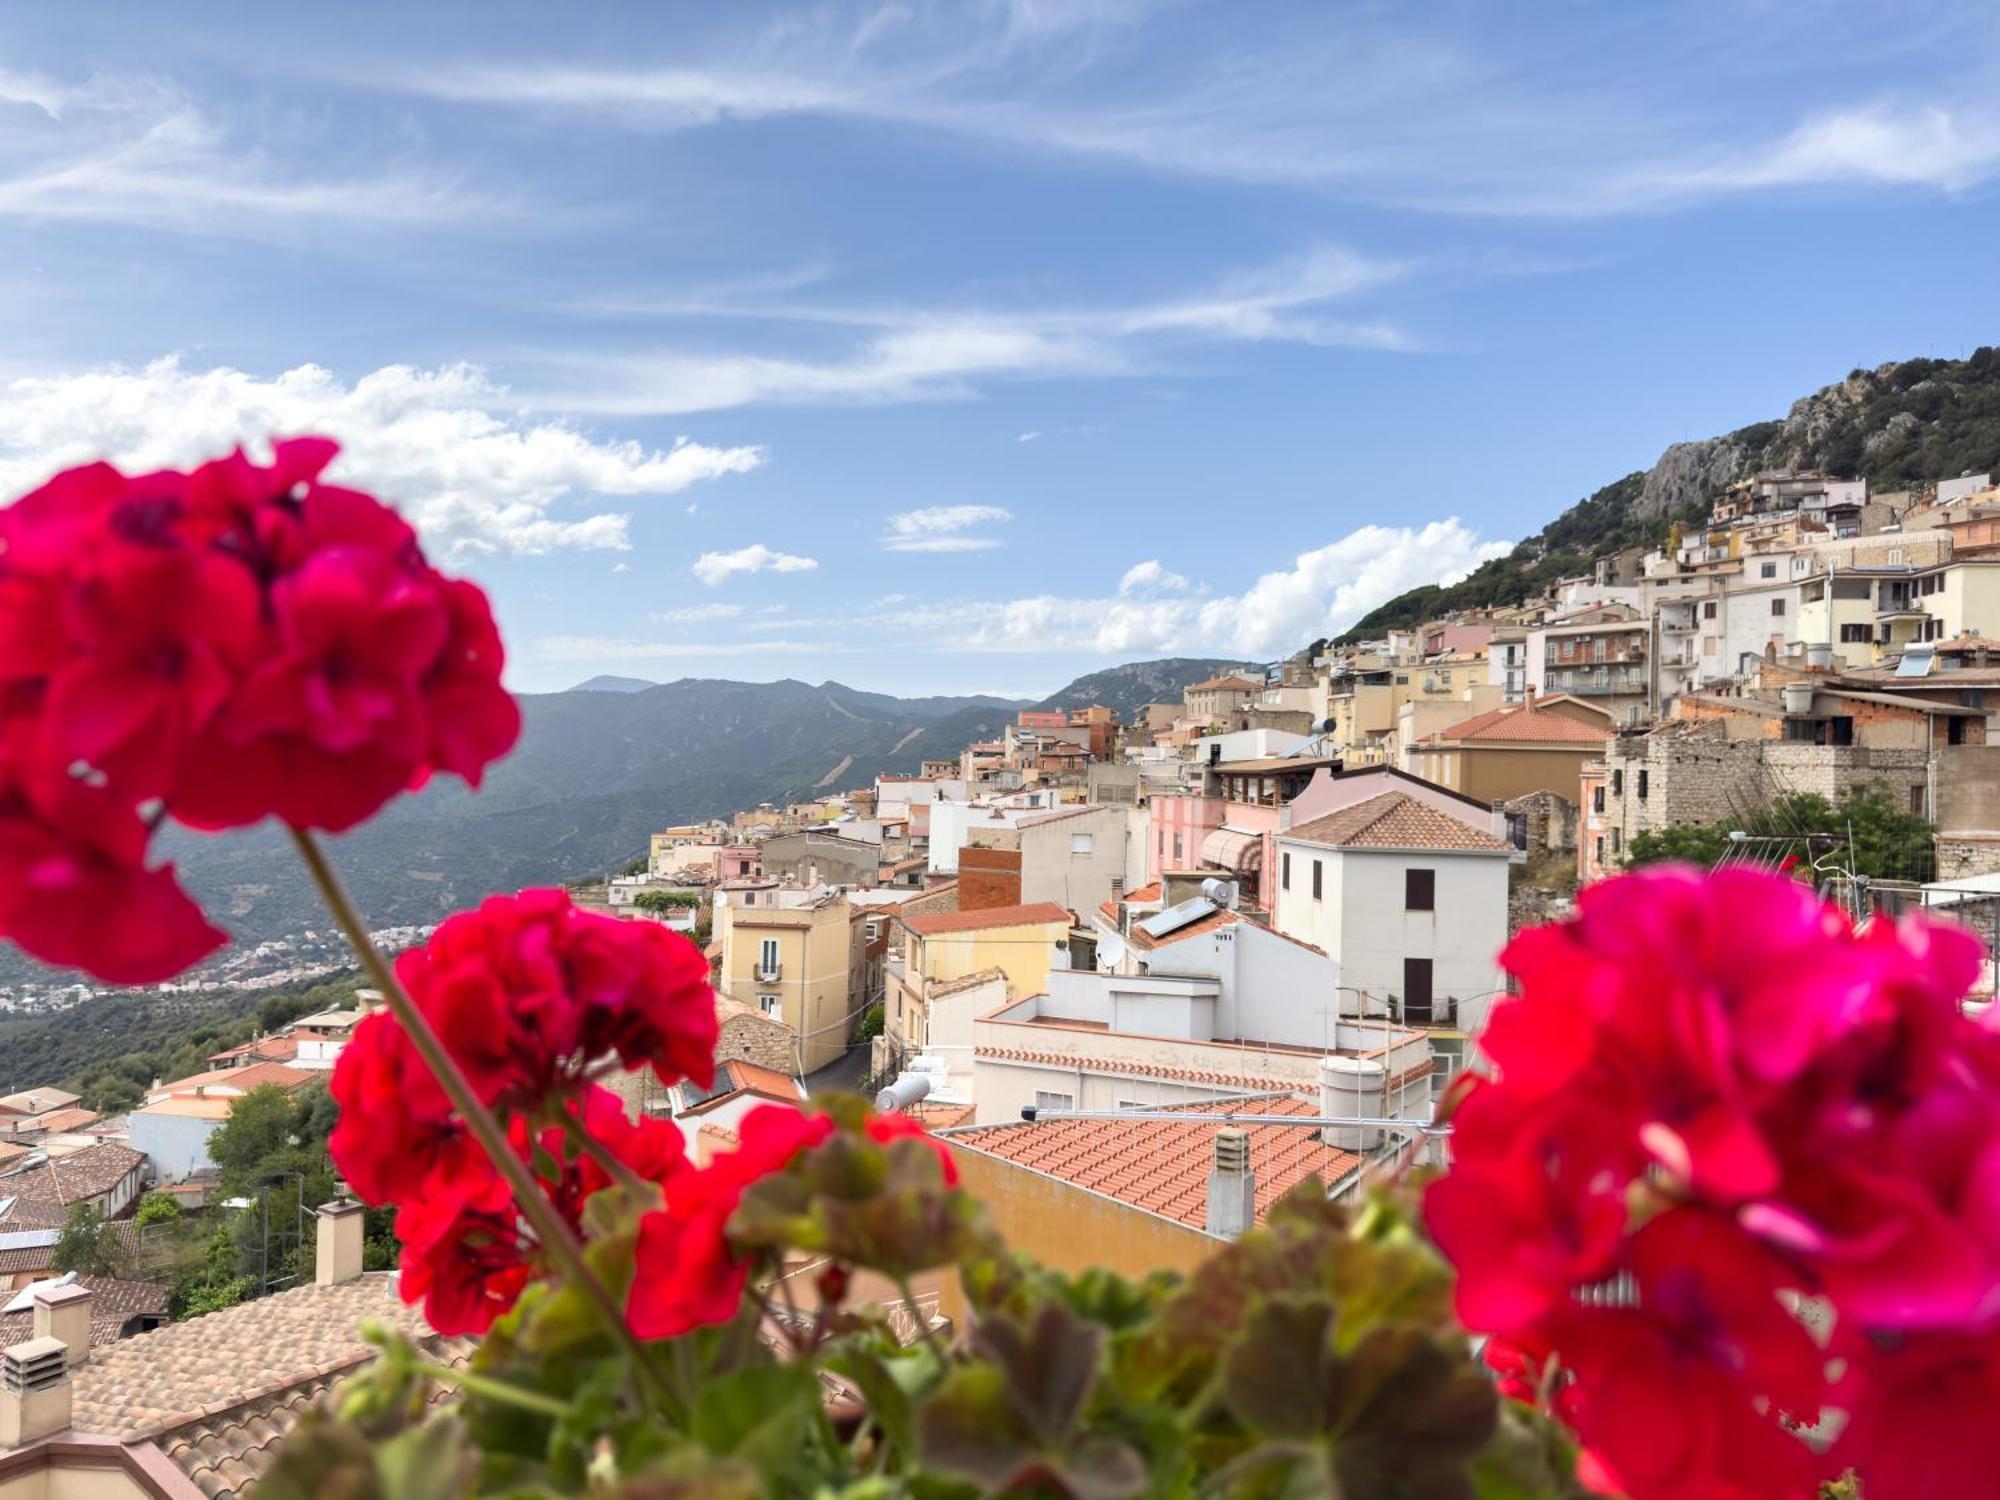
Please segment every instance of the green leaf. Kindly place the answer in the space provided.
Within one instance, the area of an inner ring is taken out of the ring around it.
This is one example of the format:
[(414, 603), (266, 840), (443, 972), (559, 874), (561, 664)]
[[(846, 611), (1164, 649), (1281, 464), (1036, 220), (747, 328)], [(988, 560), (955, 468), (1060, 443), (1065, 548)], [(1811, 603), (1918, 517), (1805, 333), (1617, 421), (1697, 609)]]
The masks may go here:
[(472, 1495), (478, 1455), (466, 1442), (463, 1426), (454, 1416), (447, 1414), (378, 1445), (375, 1451), (382, 1500), (439, 1500), (443, 1497)]
[(750, 1366), (704, 1381), (690, 1424), (695, 1437), (711, 1453), (719, 1457), (740, 1457), (768, 1474), (793, 1472), (801, 1461), (817, 1411), (820, 1387), (809, 1365), (776, 1365)]
[(922, 1345), (916, 1346), (918, 1356), (886, 1358), (874, 1349), (856, 1344), (838, 1350), (827, 1360), (829, 1370), (850, 1380), (860, 1392), (871, 1420), (879, 1428), (895, 1459), (905, 1462), (916, 1453), (914, 1406), (906, 1381), (913, 1372), (908, 1368), (922, 1361), (935, 1376), (935, 1363)]
[(1281, 1440), (1306, 1439), (1327, 1432), (1333, 1417), (1334, 1384), (1331, 1378), (1335, 1316), (1331, 1301), (1285, 1297), (1269, 1299), (1255, 1310), (1223, 1363), (1223, 1397), (1233, 1413), (1250, 1431)]

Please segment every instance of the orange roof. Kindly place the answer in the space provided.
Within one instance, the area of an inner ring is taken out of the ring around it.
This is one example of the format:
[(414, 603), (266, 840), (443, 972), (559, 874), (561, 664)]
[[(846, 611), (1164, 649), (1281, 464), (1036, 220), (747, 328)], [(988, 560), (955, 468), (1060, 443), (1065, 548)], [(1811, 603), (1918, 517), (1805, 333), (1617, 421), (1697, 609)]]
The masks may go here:
[(1163, 882), (1155, 881), (1137, 888), (1127, 893), (1125, 899), (1128, 903), (1141, 904), (1163, 899)]
[(1295, 828), (1280, 837), (1339, 847), (1440, 850), (1453, 852), (1512, 853), (1512, 846), (1400, 792), (1387, 792)]
[(751, 1091), (781, 1100), (795, 1100), (801, 1096), (797, 1081), (791, 1076), (776, 1070), (742, 1060), (732, 1059), (719, 1066), (727, 1069), (737, 1089)]
[(1585, 743), (1599, 746), (1611, 737), (1610, 724), (1594, 725), (1561, 714), (1548, 712), (1530, 705), (1491, 710), (1455, 724), (1439, 732), (1436, 738), (1443, 741)]
[[(1206, 1183), (1213, 1164), (1215, 1125), (1193, 1121), (1134, 1118), (1112, 1120), (1064, 1120), (979, 1127), (942, 1133), (949, 1144), (1013, 1163), (1099, 1195), (1200, 1229), (1206, 1220)], [(1309, 1175), (1318, 1174), (1330, 1186), (1352, 1175), (1362, 1165), (1357, 1155), (1326, 1145), (1314, 1130), (1296, 1125), (1246, 1125), (1255, 1184), (1255, 1214), (1260, 1223), (1272, 1204)], [(1319, 1114), (1318, 1102), (1285, 1096), (1172, 1106), (1176, 1112), (1224, 1114), (1230, 1110), (1310, 1118)]]
[(1183, 692), (1211, 691), (1229, 687), (1238, 687), (1246, 689), (1261, 689), (1262, 683), (1240, 674), (1224, 674), (1190, 685)]
[(299, 1069), (275, 1062), (264, 1062), (245, 1067), (210, 1070), (164, 1084), (149, 1092), (170, 1094), (189, 1093), (200, 1087), (226, 1086), (245, 1092), (266, 1084), (275, 1084), (288, 1090), (299, 1087), (321, 1075), (313, 1071)]
[(61, 1133), (78, 1130), (101, 1119), (99, 1112), (80, 1107), (71, 1107), (52, 1111), (34, 1118), (33, 1124), (51, 1133)]
[(1072, 920), (1069, 911), (1052, 901), (976, 910), (906, 916), (901, 919), (910, 930), (921, 936), (986, 929), (1060, 922), (1066, 925)]
[(1094, 1070), (1107, 1073), (1136, 1075), (1250, 1092), (1284, 1092), (1296, 1086), (1296, 1080), (1268, 1076), (1147, 1062), (1130, 1058), (1105, 1059), (1101, 1058), (1079, 1059), (1076, 1055), (1027, 1049), (980, 1046), (975, 1049), (975, 1058), (1025, 1063), (1041, 1066), (1075, 1069), (1081, 1060)]

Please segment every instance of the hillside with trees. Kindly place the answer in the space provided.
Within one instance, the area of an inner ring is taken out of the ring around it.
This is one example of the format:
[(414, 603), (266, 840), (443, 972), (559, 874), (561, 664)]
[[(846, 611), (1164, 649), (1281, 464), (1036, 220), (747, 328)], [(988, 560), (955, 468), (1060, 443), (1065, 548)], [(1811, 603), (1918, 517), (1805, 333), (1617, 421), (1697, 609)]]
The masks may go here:
[(1964, 360), (1914, 359), (1861, 370), (1794, 403), (1785, 419), (1756, 422), (1722, 436), (1672, 445), (1650, 469), (1630, 473), (1583, 498), (1502, 558), (1487, 562), (1456, 584), (1412, 589), (1366, 614), (1339, 640), (1357, 640), (1414, 625), (1454, 610), (1520, 604), (1559, 578), (1588, 570), (1596, 559), (1629, 546), (1657, 546), (1679, 525), (1698, 523), (1730, 482), (1766, 470), (1788, 467), (1868, 479), (1872, 492), (1896, 491), (1965, 474), (2000, 470), (2000, 349), (1983, 345)]

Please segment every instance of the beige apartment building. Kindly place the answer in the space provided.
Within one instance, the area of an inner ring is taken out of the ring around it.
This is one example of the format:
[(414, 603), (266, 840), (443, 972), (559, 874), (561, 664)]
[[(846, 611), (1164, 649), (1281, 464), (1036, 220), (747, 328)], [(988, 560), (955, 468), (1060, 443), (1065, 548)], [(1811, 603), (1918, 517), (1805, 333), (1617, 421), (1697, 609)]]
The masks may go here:
[(727, 997), (789, 1027), (797, 1038), (796, 1070), (803, 1075), (836, 1061), (846, 1050), (854, 1025), (879, 992), (879, 963), (869, 954), (867, 909), (851, 905), (840, 891), (786, 889), (772, 881), (758, 889), (731, 889), (718, 895), (715, 931), (722, 950), (716, 985)]
[(902, 958), (890, 965), (886, 976), (885, 1033), (904, 1048), (920, 1049), (930, 1043), (930, 999), (937, 988), (996, 969), (1006, 976), (1005, 998), (1012, 999), (1046, 990), (1051, 969), (1069, 963), (1068, 940), (1073, 921), (1072, 912), (1049, 901), (1027, 905), (900, 916)]

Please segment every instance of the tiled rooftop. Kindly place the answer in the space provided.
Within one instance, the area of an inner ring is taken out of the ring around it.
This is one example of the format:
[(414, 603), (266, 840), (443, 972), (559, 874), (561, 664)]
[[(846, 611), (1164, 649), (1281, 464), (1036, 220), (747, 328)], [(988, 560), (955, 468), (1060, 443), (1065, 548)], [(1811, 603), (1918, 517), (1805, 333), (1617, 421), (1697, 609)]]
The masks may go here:
[(0, 1179), (0, 1202), (12, 1197), (13, 1205), (0, 1219), (0, 1229), (60, 1227), (73, 1203), (109, 1192), (146, 1159), (142, 1152), (107, 1141)]
[(1449, 852), (1510, 853), (1511, 846), (1401, 792), (1387, 792), (1294, 828), (1282, 836), (1334, 847), (1361, 848), (1432, 849)]
[(1070, 912), (1051, 901), (1025, 905), (911, 915), (901, 918), (910, 930), (921, 936), (1058, 922), (1066, 924), (1070, 921)]
[(81, 1432), (136, 1440), (149, 1437), (209, 1495), (237, 1495), (269, 1465), (272, 1447), (332, 1378), (371, 1359), (375, 1351), (355, 1331), (362, 1318), (389, 1323), (436, 1350), (441, 1342), (396, 1296), (393, 1276), (374, 1272), (334, 1286), (306, 1285), (145, 1333), (99, 1350), (72, 1374), (74, 1429)]
[(33, 1118), (33, 1125), (51, 1134), (56, 1134), (77, 1131), (101, 1119), (99, 1112), (76, 1106), (53, 1110)]
[(1262, 1075), (1148, 1062), (1134, 1059), (1111, 1058), (1094, 1054), (1080, 1059), (1077, 1055), (1025, 1049), (982, 1046), (975, 1049), (975, 1057), (1040, 1066), (1074, 1069), (1080, 1061), (1095, 1071), (1145, 1077), (1248, 1093), (1282, 1092), (1297, 1086), (1297, 1080)]
[(1455, 724), (1439, 732), (1437, 739), (1456, 742), (1536, 742), (1602, 744), (1613, 732), (1608, 722), (1596, 725), (1562, 714), (1526, 705), (1491, 710)]
[[(1066, 1120), (975, 1127), (949, 1132), (942, 1137), (955, 1147), (975, 1151), (1025, 1167), (1100, 1195), (1199, 1229), (1205, 1222), (1207, 1179), (1213, 1163), (1215, 1126), (1200, 1122), (1135, 1118), (1112, 1120)], [(1315, 1131), (1304, 1126), (1244, 1125), (1249, 1138), (1251, 1167), (1256, 1179), (1255, 1212), (1260, 1223), (1271, 1205), (1305, 1177), (1317, 1173), (1331, 1187), (1360, 1168), (1358, 1156), (1324, 1144)], [(1311, 1117), (1319, 1114), (1318, 1102), (1290, 1096), (1173, 1106), (1174, 1111), (1223, 1114), (1232, 1109), (1265, 1114)]]
[(201, 1088), (220, 1087), (235, 1092), (246, 1092), (266, 1084), (275, 1084), (288, 1089), (299, 1087), (322, 1075), (313, 1071), (296, 1068), (280, 1062), (260, 1062), (249, 1066), (212, 1069), (163, 1084), (149, 1091), (149, 1095), (191, 1093)]
[[(91, 1291), (92, 1343), (94, 1349), (117, 1341), (126, 1323), (141, 1316), (164, 1317), (171, 1289), (164, 1284), (96, 1277), (79, 1277), (77, 1283)], [(0, 1314), (0, 1349), (33, 1337), (33, 1310)], [(0, 1306), (21, 1294), (0, 1292)]]

